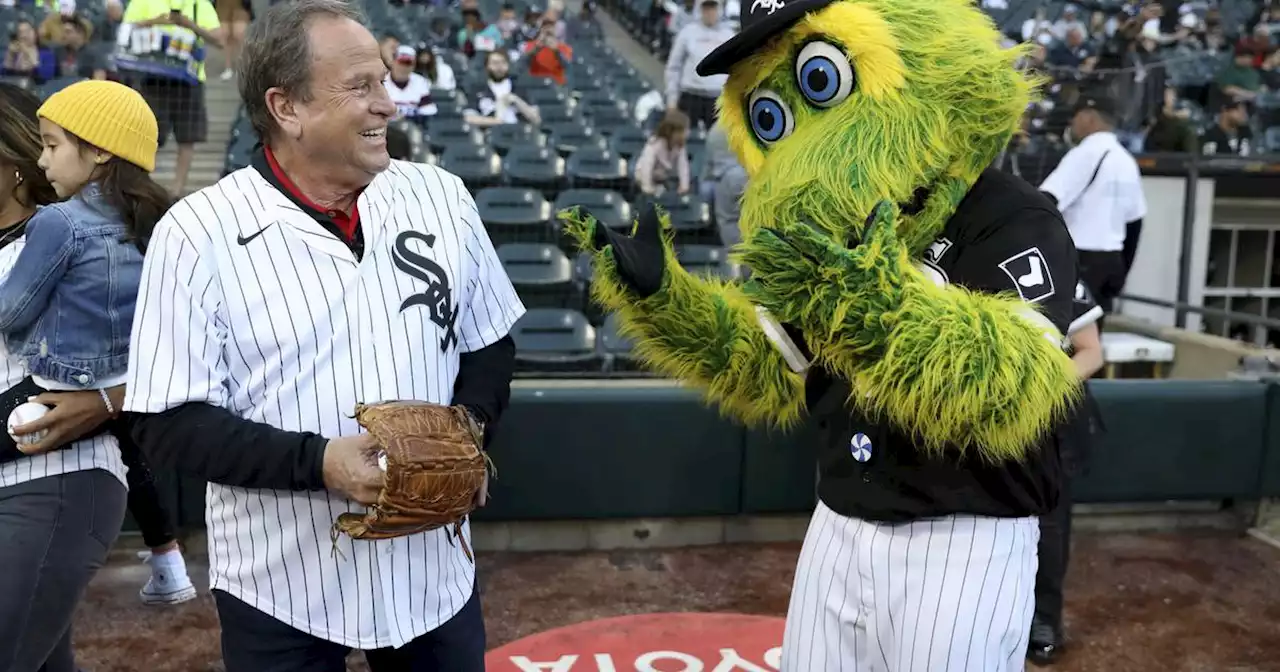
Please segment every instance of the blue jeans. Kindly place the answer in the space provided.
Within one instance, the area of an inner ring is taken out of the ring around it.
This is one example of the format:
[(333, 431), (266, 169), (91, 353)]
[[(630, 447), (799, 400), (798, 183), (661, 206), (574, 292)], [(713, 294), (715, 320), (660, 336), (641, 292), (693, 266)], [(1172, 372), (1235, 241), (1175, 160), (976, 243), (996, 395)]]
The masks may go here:
[(33, 480), (0, 490), (0, 590), (0, 672), (75, 672), (71, 635), (72, 617), (87, 585), (105, 561), (123, 523), (126, 504), (126, 487), (116, 478), (104, 470), (94, 469)]
[[(350, 648), (306, 634), (220, 590), (213, 590), (222, 630), (222, 652), (226, 672), (345, 672)], [(478, 585), (466, 604), (455, 616), (440, 626), (397, 649), (388, 648), (364, 651), (364, 655), (372, 672), (483, 672), (486, 641)]]

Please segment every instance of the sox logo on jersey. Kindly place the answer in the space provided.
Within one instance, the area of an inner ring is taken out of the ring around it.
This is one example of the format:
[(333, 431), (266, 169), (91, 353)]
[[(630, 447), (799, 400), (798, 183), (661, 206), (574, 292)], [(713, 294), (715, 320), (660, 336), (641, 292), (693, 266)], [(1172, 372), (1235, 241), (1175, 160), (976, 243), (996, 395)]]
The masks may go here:
[[(357, 402), (410, 398), (450, 404), (461, 354), (481, 349), (505, 336), (524, 309), (499, 262), (472, 199), (458, 178), (432, 166), (395, 161), (364, 189), (357, 202), (365, 249), (361, 258), (251, 166), (177, 202), (156, 227), (145, 261), (134, 325), (126, 410), (153, 414), (189, 402), (214, 404), (253, 421), (332, 438), (360, 432), (351, 414)], [(209, 484), (206, 503), (211, 586), (312, 636), (360, 650), (402, 645), (446, 622), (469, 601), (475, 582), (474, 567), (442, 530), (388, 540), (358, 542), (340, 537), (336, 554), (329, 532), (336, 515), (364, 507), (331, 493), (258, 490)], [(265, 230), (247, 246), (236, 241)]]

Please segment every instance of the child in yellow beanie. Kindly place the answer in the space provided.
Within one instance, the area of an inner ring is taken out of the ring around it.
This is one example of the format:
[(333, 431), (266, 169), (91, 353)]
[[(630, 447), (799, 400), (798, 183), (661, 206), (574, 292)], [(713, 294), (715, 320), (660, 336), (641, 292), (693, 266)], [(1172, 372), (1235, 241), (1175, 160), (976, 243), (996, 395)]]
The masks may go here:
[[(20, 394), (22, 399), (49, 391), (98, 390), (109, 414), (117, 413), (106, 390), (124, 383), (128, 366), (130, 337), (146, 244), (155, 225), (173, 202), (166, 190), (151, 179), (159, 138), (155, 115), (137, 91), (110, 81), (82, 81), (51, 95), (37, 111), (43, 149), (38, 161), (62, 202), (38, 208), (13, 246), (22, 245), (15, 262), (0, 286), (0, 331), (10, 352), (23, 359), (29, 377), (12, 389), (0, 392), (0, 411), (8, 412), (7, 401)], [(0, 458), (60, 447), (36, 445), (43, 436), (25, 427), (0, 437)], [(123, 449), (132, 441), (127, 431), (114, 431)], [(181, 597), (192, 598), (196, 593), (187, 579)], [(179, 554), (180, 578), (186, 579), (185, 567)], [(165, 574), (179, 574), (177, 566)]]

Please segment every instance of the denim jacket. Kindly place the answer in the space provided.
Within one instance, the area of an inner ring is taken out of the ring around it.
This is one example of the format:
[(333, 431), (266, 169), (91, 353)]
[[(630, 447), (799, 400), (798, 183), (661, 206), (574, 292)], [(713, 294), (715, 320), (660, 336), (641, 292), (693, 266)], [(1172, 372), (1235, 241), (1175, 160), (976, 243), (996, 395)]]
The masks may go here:
[(104, 203), (97, 185), (91, 183), (67, 201), (39, 208), (27, 225), (24, 244), (10, 273), (0, 284), (0, 330), (11, 353), (25, 362), (29, 373), (73, 386), (93, 389), (98, 380), (122, 374), (127, 370), (130, 335), (144, 256), (132, 241), (125, 242), (126, 228), (120, 216)]

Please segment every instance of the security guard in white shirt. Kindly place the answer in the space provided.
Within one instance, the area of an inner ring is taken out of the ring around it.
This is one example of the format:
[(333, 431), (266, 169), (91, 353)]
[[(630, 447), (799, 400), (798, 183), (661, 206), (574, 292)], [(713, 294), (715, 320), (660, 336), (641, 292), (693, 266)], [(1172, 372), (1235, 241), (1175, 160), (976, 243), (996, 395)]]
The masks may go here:
[(1111, 313), (1114, 300), (1122, 290), (1136, 250), (1146, 206), (1139, 170), (1135, 160), (1121, 144), (1113, 130), (1116, 116), (1114, 104), (1106, 97), (1084, 94), (1078, 102), (1069, 130), (1076, 143), (1042, 185), (1041, 190), (1053, 199), (1062, 213), (1079, 254), (1079, 274), (1105, 313)]

